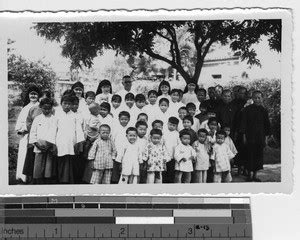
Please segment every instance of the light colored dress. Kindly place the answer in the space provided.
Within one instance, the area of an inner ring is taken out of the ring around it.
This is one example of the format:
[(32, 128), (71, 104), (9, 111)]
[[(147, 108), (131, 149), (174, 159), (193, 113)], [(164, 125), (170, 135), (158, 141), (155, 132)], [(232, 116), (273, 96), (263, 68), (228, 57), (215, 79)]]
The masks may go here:
[[(177, 170), (183, 172), (192, 172), (193, 170), (193, 164), (191, 159), (189, 158), (193, 157), (196, 158), (196, 153), (192, 146), (188, 145), (183, 145), (181, 142), (175, 149), (174, 157), (176, 162), (175, 163), (175, 170)], [(180, 159), (184, 158), (188, 161), (185, 162)]]
[(147, 162), (147, 171), (150, 172), (159, 172), (166, 171), (166, 163), (170, 161), (170, 157), (167, 150), (165, 145), (161, 143), (155, 145), (151, 142), (149, 143), (148, 143), (145, 149), (144, 149), (142, 157), (143, 161)]
[(205, 144), (203, 144), (198, 141), (195, 141), (193, 144), (193, 148), (195, 149), (196, 153), (196, 162), (194, 166), (195, 169), (193, 170), (202, 170), (200, 171), (208, 170), (209, 166), (209, 153), (208, 155), (209, 147)]
[(75, 155), (74, 150), (74, 146), (76, 143), (83, 142), (84, 140), (84, 134), (82, 128), (81, 122), (77, 120), (75, 113), (71, 111), (67, 112), (67, 113), (62, 110), (62, 108), (59, 108), (55, 113), (55, 142), (52, 142), (56, 145), (57, 149), (57, 153), (58, 157), (68, 155)]
[(175, 147), (180, 144), (179, 132), (175, 130), (176, 131), (171, 131), (168, 129), (166, 129), (163, 134), (164, 144), (165, 142), (166, 148), (171, 159), (175, 159), (174, 158)]
[(132, 144), (127, 141), (127, 143), (124, 143), (123, 148), (119, 150), (117, 154), (116, 161), (122, 164), (122, 175), (130, 176), (129, 175), (139, 176), (139, 165), (141, 161), (141, 156), (142, 152), (140, 148), (140, 145), (136, 142)]
[(228, 145), (224, 143), (222, 144), (216, 144), (218, 143), (214, 144), (212, 154), (211, 159), (215, 161), (215, 170), (217, 173), (221, 172), (230, 171), (231, 168), (230, 163), (230, 159), (231, 159), (236, 155), (232, 153)]
[[(22, 181), (26, 181), (26, 176), (22, 173), (27, 152), (28, 137), (29, 133), (23, 135), (20, 139), (18, 151), (17, 165), (16, 172), (16, 179), (21, 179)], [(33, 103), (32, 104), (31, 102), (24, 107), (23, 107), (19, 115), (15, 126), (15, 131), (20, 132), (27, 131), (26, 121), (29, 111), (32, 107), (38, 106), (39, 102)]]

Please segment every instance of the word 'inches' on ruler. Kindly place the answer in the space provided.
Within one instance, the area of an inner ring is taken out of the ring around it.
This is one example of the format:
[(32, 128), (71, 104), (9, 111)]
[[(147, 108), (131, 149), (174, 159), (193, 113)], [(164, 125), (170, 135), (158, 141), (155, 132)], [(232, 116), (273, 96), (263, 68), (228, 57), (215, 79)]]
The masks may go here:
[(252, 240), (252, 232), (250, 204), (249, 198), (201, 198), (191, 197), (177, 198), (171, 197), (131, 197), (127, 198), (121, 197), (94, 197), (59, 197), (54, 199), (34, 197), (26, 198), (2, 198), (0, 203), (1, 223), (1, 239), (126, 239), (224, 239), (243, 239)]

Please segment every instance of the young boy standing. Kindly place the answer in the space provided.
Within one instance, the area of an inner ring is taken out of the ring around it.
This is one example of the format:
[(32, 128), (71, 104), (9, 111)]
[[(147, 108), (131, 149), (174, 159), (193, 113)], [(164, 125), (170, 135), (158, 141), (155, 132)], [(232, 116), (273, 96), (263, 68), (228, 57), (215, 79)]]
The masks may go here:
[(129, 127), (126, 131), (127, 142), (125, 143), (124, 144), (123, 148), (119, 151), (117, 156), (116, 161), (117, 162), (121, 163), (122, 169), (121, 177), (119, 183), (120, 184), (137, 184), (138, 180), (139, 172), (139, 165), (142, 161), (141, 160), (141, 150), (139, 144), (137, 144), (137, 132), (136, 128), (132, 127)]
[(190, 146), (191, 140), (191, 136), (188, 130), (185, 129), (180, 132), (180, 137), (181, 143), (175, 148), (174, 157), (176, 162), (175, 165), (175, 183), (190, 183), (191, 181), (191, 174), (193, 171), (193, 161), (194, 161), (196, 157), (196, 153), (194, 149)]
[(113, 165), (113, 161), (116, 157), (116, 149), (114, 144), (110, 137), (110, 128), (107, 124), (100, 125), (100, 135), (98, 139), (94, 142), (89, 152), (88, 159), (93, 161), (93, 171), (90, 183), (95, 184), (110, 184), (111, 180), (112, 171)]
[(168, 127), (164, 132), (163, 137), (165, 145), (171, 160), (167, 163), (167, 168), (166, 172), (163, 173), (163, 182), (166, 183), (174, 183), (174, 179), (175, 175), (174, 176), (175, 168), (175, 163), (174, 154), (175, 148), (180, 142), (179, 133), (177, 130), (178, 125), (179, 121), (176, 117), (170, 117), (168, 123)]
[(226, 133), (222, 130), (219, 130), (216, 134), (216, 143), (213, 145), (212, 149), (212, 153), (210, 157), (213, 163), (214, 173), (214, 182), (216, 183), (227, 182), (231, 182), (232, 180), (231, 173), (230, 159), (234, 158), (235, 155), (232, 153), (229, 147), (225, 142)]
[(34, 159), (33, 177), (34, 183), (40, 184), (47, 183), (53, 175), (53, 146), (49, 143), (55, 141), (51, 138), (54, 134), (54, 117), (52, 113), (53, 106), (53, 102), (50, 98), (45, 98), (40, 101), (39, 106), (43, 114), (38, 115), (34, 120), (30, 131), (29, 140), (29, 144), (34, 144), (35, 160)]
[[(146, 147), (148, 142), (148, 138), (146, 137), (147, 131), (148, 126), (146, 122), (142, 121), (137, 121), (137, 122), (135, 125), (135, 126), (137, 130), (137, 136), (138, 134), (137, 142), (139, 145), (141, 150), (142, 150), (143, 152)], [(140, 164), (140, 172), (139, 183), (146, 183), (147, 179), (147, 171), (145, 162), (144, 162)]]

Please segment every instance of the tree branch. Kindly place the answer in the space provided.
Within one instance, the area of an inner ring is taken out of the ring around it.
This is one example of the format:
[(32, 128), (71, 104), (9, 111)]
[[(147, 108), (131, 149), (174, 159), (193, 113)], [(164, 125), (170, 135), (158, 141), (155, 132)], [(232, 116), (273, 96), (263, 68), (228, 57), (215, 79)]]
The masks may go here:
[(176, 57), (175, 59), (177, 64), (180, 65), (181, 65), (181, 57), (179, 48), (177, 40), (176, 33), (175, 29), (169, 26), (166, 26), (166, 28), (172, 39), (173, 47), (173, 48), (175, 52), (175, 57)]

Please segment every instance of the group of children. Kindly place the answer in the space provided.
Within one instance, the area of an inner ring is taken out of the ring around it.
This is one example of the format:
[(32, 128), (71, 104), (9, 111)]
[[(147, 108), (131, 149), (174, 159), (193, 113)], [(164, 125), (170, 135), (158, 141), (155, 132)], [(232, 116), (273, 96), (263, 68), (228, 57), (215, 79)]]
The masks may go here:
[[(254, 91), (251, 97), (247, 97), (247, 89), (241, 86), (233, 89), (233, 93), (227, 89), (220, 91), (221, 86), (208, 88), (209, 100), (206, 96), (206, 90), (198, 87), (196, 83), (189, 83), (184, 91), (177, 89), (171, 89), (169, 82), (165, 81), (161, 82), (157, 91), (151, 89), (146, 95), (132, 91), (132, 81), (129, 76), (125, 76), (122, 81), (124, 89), (112, 95), (111, 83), (107, 80), (101, 81), (96, 92), (89, 91), (84, 94), (84, 87), (82, 83), (76, 82), (71, 89), (66, 91), (61, 98), (60, 105), (54, 107), (53, 99), (45, 94), (39, 99), (40, 92), (37, 88), (29, 89), (28, 94), (30, 101), (22, 110), (16, 128), (21, 136), (29, 141), (25, 160), (18, 157), (18, 167), (20, 160), (23, 164), (23, 172), (31, 182), (39, 184), (45, 183), (78, 184), (87, 183), (96, 184), (169, 183), (181, 183), (232, 182), (231, 167), (234, 163), (241, 169), (247, 170), (249, 181), (259, 181), (255, 173), (262, 168), (263, 161), (262, 156), (265, 138), (270, 132), (270, 126), (267, 112), (262, 106), (262, 92)], [(27, 113), (25, 124), (21, 124), (22, 120)], [(35, 95), (34, 99), (29, 97)]]

